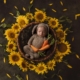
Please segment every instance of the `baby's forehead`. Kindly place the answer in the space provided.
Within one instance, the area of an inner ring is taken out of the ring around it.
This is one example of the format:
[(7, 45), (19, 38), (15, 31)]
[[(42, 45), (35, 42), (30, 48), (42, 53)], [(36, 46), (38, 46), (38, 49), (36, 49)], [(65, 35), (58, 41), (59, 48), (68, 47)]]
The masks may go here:
[(47, 29), (46, 25), (44, 24), (39, 24), (37, 28), (42, 28)]
[(41, 28), (45, 29), (45, 27), (43, 26), (38, 26), (37, 29)]
[(41, 28), (44, 29), (47, 33), (48, 31), (48, 26), (46, 25), (47, 24), (42, 23), (38, 24), (37, 29)]
[(43, 26), (39, 26), (38, 25), (37, 30), (43, 30), (45, 32), (48, 30)]

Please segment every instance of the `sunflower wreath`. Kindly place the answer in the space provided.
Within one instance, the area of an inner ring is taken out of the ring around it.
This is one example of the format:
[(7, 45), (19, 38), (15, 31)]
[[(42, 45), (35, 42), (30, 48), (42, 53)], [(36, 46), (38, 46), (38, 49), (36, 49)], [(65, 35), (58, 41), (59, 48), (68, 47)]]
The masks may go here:
[[(35, 7), (35, 11), (34, 14), (30, 12), (28, 12), (24, 15), (20, 15), (19, 12), (19, 10), (17, 16), (14, 16), (16, 20), (16, 22), (12, 24), (12, 26), (10, 28), (6, 29), (4, 34), (6, 39), (7, 39), (6, 51), (9, 52), (8, 59), (9, 57), (9, 63), (14, 66), (15, 65), (16, 65), (24, 72), (29, 70), (34, 71), (38, 74), (43, 74), (48, 73), (49, 70), (53, 70), (54, 72), (56, 64), (57, 63), (59, 63), (63, 61), (63, 59), (65, 56), (70, 54), (71, 52), (71, 47), (69, 42), (66, 38), (67, 34), (68, 36), (69, 28), (66, 26), (70, 26), (71, 20), (66, 17), (63, 16), (58, 19), (54, 17), (48, 16), (47, 17), (46, 11), (40, 10), (36, 8)], [(44, 62), (42, 61), (41, 63), (41, 61), (37, 63), (36, 63), (32, 61), (28, 61), (26, 60), (22, 57), (21, 56), (20, 52), (17, 49), (17, 44), (16, 40), (18, 36), (20, 31), (24, 28), (24, 26), (28, 25), (30, 23), (33, 22), (42, 22), (46, 23), (45, 22), (55, 31), (57, 39), (57, 45), (54, 56), (52, 56), (54, 57)], [(68, 66), (71, 68), (71, 67), (69, 64)], [(68, 24), (69, 22), (69, 25), (64, 25), (67, 24)]]

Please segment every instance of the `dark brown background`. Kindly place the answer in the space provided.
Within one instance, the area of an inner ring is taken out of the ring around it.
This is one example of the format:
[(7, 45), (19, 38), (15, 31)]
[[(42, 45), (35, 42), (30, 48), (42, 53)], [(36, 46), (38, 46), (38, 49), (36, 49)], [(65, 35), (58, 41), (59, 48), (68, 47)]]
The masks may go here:
[[(31, 72), (30, 71), (28, 72), (22, 73), (17, 66), (13, 66), (9, 64), (8, 65), (8, 61), (7, 57), (8, 53), (4, 52), (4, 47), (6, 44), (6, 40), (3, 35), (4, 29), (2, 28), (0, 28), (0, 44), (5, 45), (2, 47), (0, 47), (0, 80), (17, 80), (17, 77), (16, 79), (15, 75), (19, 75), (24, 79), (22, 80), (26, 80), (25, 77), (26, 74), (28, 74), (29, 78), (29, 80), (60, 80), (57, 76), (51, 77), (55, 72), (56, 75), (59, 70), (60, 70), (59, 76), (60, 74), (63, 78), (63, 80), (80, 80), (80, 59), (77, 59), (75, 55), (75, 53), (79, 55), (80, 57), (80, 16), (79, 16), (76, 21), (75, 18), (75, 14), (76, 14), (80, 13), (80, 0), (62, 0), (63, 4), (63, 6), (60, 5), (60, 0), (34, 0), (33, 7), (31, 8), (31, 12), (34, 12), (35, 9), (33, 8), (37, 8), (41, 9), (46, 8), (47, 15), (52, 16), (58, 18), (61, 16), (65, 16), (69, 17), (72, 21), (72, 27), (73, 33), (70, 33), (68, 37), (69, 42), (71, 43), (72, 51), (73, 51), (71, 55), (66, 57), (66, 58), (68, 62), (73, 68), (71, 69), (67, 67), (64, 63), (61, 63), (56, 66), (56, 71), (52, 72), (54, 71), (49, 71), (49, 73), (44, 76), (48, 77), (46, 78), (43, 76), (35, 74), (37, 73)], [(0, 0), (0, 20), (1, 22), (2, 18), (6, 18), (5, 23), (10, 24), (11, 24), (16, 21), (15, 20), (9, 13), (11, 12), (16, 15), (16, 12), (14, 6), (17, 6), (19, 11), (20, 11), (21, 14), (26, 14), (24, 13), (28, 12), (28, 8), (30, 0), (5, 0), (8, 2), (5, 4), (4, 5), (3, 0)], [(6, 73), (9, 73), (12, 77), (11, 79), (6, 76)], [(57, 11), (56, 13), (52, 12), (51, 8), (53, 8)], [(3, 63), (3, 58), (6, 57), (6, 63)], [(52, 3), (53, 3), (53, 6), (50, 6), (47, 4)], [(26, 9), (26, 11), (23, 11), (22, 8), (25, 7)], [(67, 8), (67, 11), (64, 12), (63, 9), (66, 8)], [(74, 41), (72, 41), (72, 37), (74, 37)]]

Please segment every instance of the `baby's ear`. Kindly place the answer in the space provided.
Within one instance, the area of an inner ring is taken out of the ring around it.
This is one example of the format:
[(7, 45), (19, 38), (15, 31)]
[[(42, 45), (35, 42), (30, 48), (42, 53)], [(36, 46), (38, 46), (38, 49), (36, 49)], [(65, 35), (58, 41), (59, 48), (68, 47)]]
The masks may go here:
[(36, 31), (38, 25), (35, 25), (32, 30), (32, 34), (34, 34)]
[(48, 24), (46, 24), (47, 30), (48, 34), (49, 32), (49, 28)]

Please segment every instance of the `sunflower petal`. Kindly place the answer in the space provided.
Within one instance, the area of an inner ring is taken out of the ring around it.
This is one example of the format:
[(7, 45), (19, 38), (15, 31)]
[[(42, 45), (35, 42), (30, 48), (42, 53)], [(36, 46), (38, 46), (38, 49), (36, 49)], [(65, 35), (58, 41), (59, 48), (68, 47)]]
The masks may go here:
[(6, 4), (6, 0), (4, 0), (4, 4)]
[(5, 21), (5, 19), (4, 17), (1, 21), (1, 23)]
[(23, 6), (23, 11), (27, 11), (26, 10)]
[(6, 61), (5, 56), (3, 59), (4, 64)]
[(66, 7), (64, 10), (63, 8), (63, 11), (67, 11)]
[(51, 10), (54, 12), (56, 12), (56, 10), (54, 9)]
[(72, 41), (74, 41), (74, 37), (72, 37)]
[(63, 2), (61, 1), (60, 2), (60, 3), (63, 7)]
[(72, 68), (72, 66), (68, 64), (67, 65), (68, 68)]
[(76, 54), (76, 56), (79, 60), (80, 59), (79, 55)]
[(30, 3), (31, 4), (32, 4), (34, 0), (31, 0)]
[(37, 8), (35, 8), (36, 11), (41, 11)]
[(10, 74), (6, 73), (7, 77), (11, 78)]
[(18, 9), (17, 6), (14, 6), (15, 9)]
[(58, 77), (61, 79), (59, 80), (63, 80), (62, 77), (63, 76), (58, 75)]
[(50, 3), (49, 6), (52, 6), (53, 4), (54, 3)]
[(13, 16), (15, 14), (12, 13), (8, 13)]
[(76, 14), (75, 16), (75, 20), (77, 20), (77, 17), (80, 16), (80, 14)]
[(28, 75), (26, 75), (26, 80), (28, 80)]

